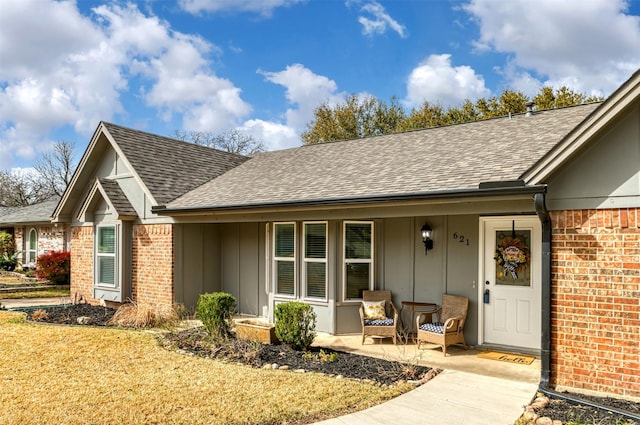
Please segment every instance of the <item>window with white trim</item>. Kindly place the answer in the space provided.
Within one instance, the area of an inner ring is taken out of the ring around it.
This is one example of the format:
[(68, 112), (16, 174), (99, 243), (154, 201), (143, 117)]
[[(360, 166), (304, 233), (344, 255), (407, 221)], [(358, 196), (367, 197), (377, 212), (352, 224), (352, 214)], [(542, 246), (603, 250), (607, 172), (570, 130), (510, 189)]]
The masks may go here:
[(116, 226), (97, 226), (96, 251), (96, 286), (117, 287), (116, 260)]
[(343, 294), (344, 300), (358, 300), (362, 299), (362, 291), (373, 289), (373, 230), (374, 222), (369, 222), (345, 221), (343, 231)]
[(296, 297), (296, 224), (292, 222), (290, 223), (274, 223), (274, 234), (273, 267), (275, 290), (275, 294), (283, 296), (292, 297)]
[(303, 264), (302, 277), (305, 293), (305, 297), (308, 298), (326, 300), (327, 296), (327, 222), (305, 222), (303, 225)]
[(37, 232), (35, 228), (31, 228), (29, 232), (27, 260), (27, 264), (30, 266), (35, 266), (37, 261)]

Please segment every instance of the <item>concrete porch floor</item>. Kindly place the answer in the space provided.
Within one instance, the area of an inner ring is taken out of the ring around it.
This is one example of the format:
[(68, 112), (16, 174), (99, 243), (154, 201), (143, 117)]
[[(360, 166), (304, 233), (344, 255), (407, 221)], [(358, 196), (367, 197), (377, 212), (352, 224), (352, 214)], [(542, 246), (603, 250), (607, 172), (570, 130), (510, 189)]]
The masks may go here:
[(367, 338), (362, 346), (360, 334), (334, 335), (318, 333), (313, 345), (390, 360), (414, 363), (434, 368), (457, 371), (529, 383), (539, 383), (541, 362), (538, 357), (529, 365), (518, 364), (481, 358), (477, 355), (486, 350), (469, 347), (466, 351), (462, 346), (448, 346), (446, 358), (440, 347), (432, 344), (423, 343), (419, 350), (414, 342), (393, 344), (391, 339), (377, 339)]

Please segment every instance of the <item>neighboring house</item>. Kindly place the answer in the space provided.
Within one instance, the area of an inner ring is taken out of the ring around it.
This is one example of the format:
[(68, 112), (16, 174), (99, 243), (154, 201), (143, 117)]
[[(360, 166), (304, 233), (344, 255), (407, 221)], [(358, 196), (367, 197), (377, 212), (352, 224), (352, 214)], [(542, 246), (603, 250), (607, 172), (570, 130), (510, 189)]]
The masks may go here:
[(12, 234), (15, 240), (16, 250), (20, 252), (19, 261), (22, 266), (35, 269), (38, 256), (51, 251), (69, 250), (69, 223), (51, 223), (51, 216), (58, 203), (57, 199), (23, 207), (3, 208), (0, 212), (0, 229)]
[[(403, 300), (438, 302), (444, 292), (470, 298), (465, 335), (468, 344), (541, 354), (543, 385), (640, 399), (640, 79), (639, 71), (604, 102), (470, 123), (263, 153), (247, 158), (100, 122), (65, 194), (52, 215), (55, 222), (71, 224), (72, 291), (92, 301), (151, 303), (169, 308), (176, 302), (193, 308), (202, 292), (225, 291), (237, 297), (239, 313), (272, 319), (275, 303), (299, 299), (315, 307), (318, 330), (335, 334), (360, 332), (358, 309), (362, 289), (390, 289), (398, 306)], [(426, 252), (420, 230), (427, 225), (433, 230), (433, 249)]]

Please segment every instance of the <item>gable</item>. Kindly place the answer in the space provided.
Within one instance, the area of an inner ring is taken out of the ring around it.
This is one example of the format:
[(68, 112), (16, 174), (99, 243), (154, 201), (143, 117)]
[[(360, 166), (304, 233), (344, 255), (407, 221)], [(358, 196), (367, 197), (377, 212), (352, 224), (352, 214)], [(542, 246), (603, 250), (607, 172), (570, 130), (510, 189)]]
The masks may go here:
[(637, 207), (640, 203), (640, 103), (636, 102), (635, 106), (627, 113), (610, 123), (609, 129), (586, 145), (559, 169), (549, 176), (547, 181), (548, 185), (547, 205), (549, 209), (584, 209)]
[(550, 176), (556, 173), (593, 143), (617, 125), (620, 119), (637, 107), (640, 100), (640, 70), (638, 70), (596, 109), (549, 151), (544, 155), (523, 174), (522, 179), (528, 184), (540, 184), (546, 182)]
[(113, 220), (132, 220), (137, 217), (137, 213), (122, 190), (117, 181), (104, 178), (97, 179), (82, 205), (78, 214), (78, 220), (92, 222), (96, 221), (96, 215), (104, 216), (108, 216)]
[(65, 192), (53, 215), (54, 221), (72, 221), (76, 217), (94, 182), (99, 179), (117, 180), (120, 188), (138, 217), (145, 218), (152, 215), (150, 210), (152, 206), (161, 205), (171, 200), (240, 164), (249, 158), (197, 145), (118, 126), (113, 124), (100, 122), (81, 160), (69, 186)]

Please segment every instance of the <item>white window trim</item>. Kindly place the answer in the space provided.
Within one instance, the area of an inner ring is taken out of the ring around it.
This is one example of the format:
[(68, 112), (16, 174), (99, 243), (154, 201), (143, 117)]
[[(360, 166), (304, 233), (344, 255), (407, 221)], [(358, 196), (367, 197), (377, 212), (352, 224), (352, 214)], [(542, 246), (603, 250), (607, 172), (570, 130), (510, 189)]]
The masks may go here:
[[(119, 226), (116, 224), (102, 224), (96, 226), (96, 231), (94, 251), (94, 259), (95, 263), (94, 270), (94, 287), (99, 288), (116, 289), (120, 288), (119, 281), (119, 263), (118, 259), (119, 247)], [(114, 245), (114, 253), (99, 253), (98, 245), (99, 243), (99, 229), (109, 227), (114, 229), (115, 238)], [(100, 277), (99, 269), (100, 265), (98, 259), (101, 257), (114, 257), (114, 284), (105, 284), (99, 281)]]
[[(29, 229), (27, 237), (27, 266), (32, 264), (35, 266), (37, 262), (38, 254), (38, 233), (37, 229), (33, 227)], [(35, 249), (31, 250), (31, 235), (33, 231), (35, 234)], [(32, 251), (34, 253), (32, 257), (32, 255)]]
[[(302, 258), (302, 276), (304, 300), (315, 301), (319, 301), (328, 302), (328, 251), (328, 221), (307, 221), (302, 223), (302, 238), (303, 244), (301, 256)], [(306, 258), (306, 224), (325, 224), (325, 254), (323, 259), (313, 258)], [(325, 290), (325, 296), (321, 298), (309, 296), (307, 294), (307, 281), (306, 274), (307, 270), (306, 263), (325, 263), (325, 282), (324, 286)]]
[[(341, 264), (342, 270), (342, 299), (344, 302), (355, 301), (361, 301), (363, 298), (347, 298), (346, 266), (348, 260), (349, 263), (368, 263), (370, 268), (369, 281), (369, 290), (374, 290), (374, 275), (375, 271), (373, 261), (375, 257), (374, 251), (375, 245), (375, 226), (374, 221), (344, 221), (342, 231), (342, 260)], [(369, 224), (371, 228), (371, 254), (369, 259), (346, 259), (346, 228), (348, 224)]]
[[(273, 237), (272, 250), (273, 248), (272, 272), (273, 292), (275, 297), (289, 299), (297, 299), (299, 291), (298, 292), (297, 253), (297, 237), (298, 239), (297, 230), (297, 224), (294, 220), (290, 222), (273, 222)], [(276, 257), (276, 231), (275, 229), (277, 225), (292, 225), (294, 226), (294, 252), (293, 257)], [(278, 288), (277, 281), (277, 261), (289, 261), (294, 263), (294, 291), (293, 295), (287, 294), (282, 294), (277, 292)]]

